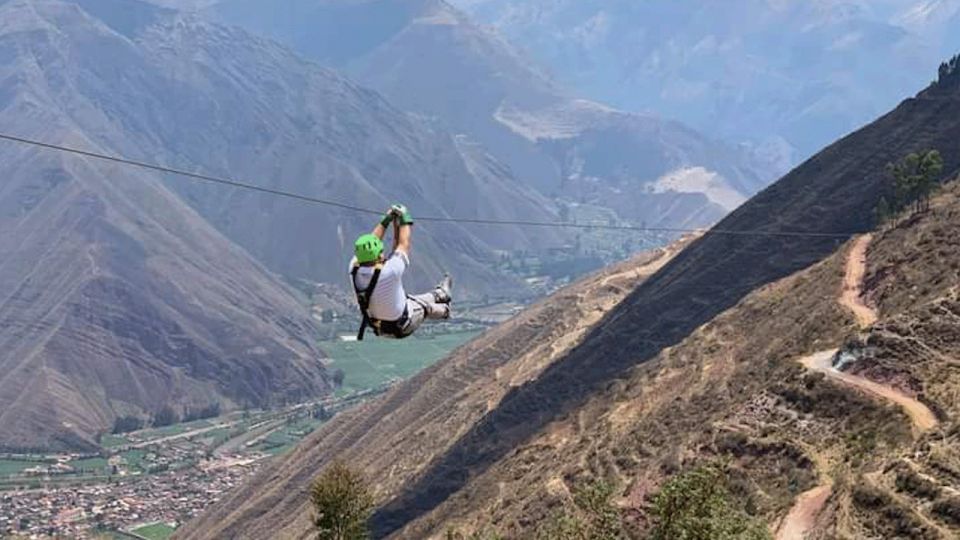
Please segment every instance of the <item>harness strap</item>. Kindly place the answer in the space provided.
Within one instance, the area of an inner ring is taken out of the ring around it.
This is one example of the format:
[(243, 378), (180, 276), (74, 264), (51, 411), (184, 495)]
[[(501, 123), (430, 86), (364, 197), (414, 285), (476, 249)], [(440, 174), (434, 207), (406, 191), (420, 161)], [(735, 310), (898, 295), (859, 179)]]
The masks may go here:
[(357, 341), (363, 341), (367, 327), (371, 325), (378, 336), (380, 332), (380, 321), (371, 318), (368, 311), (369, 307), (370, 299), (377, 285), (382, 269), (382, 264), (379, 264), (375, 267), (374, 272), (368, 285), (364, 290), (357, 286), (356, 278), (360, 267), (355, 265), (351, 273), (354, 288), (356, 293), (357, 301), (361, 311), (362, 316), (362, 320), (360, 328), (358, 332)]

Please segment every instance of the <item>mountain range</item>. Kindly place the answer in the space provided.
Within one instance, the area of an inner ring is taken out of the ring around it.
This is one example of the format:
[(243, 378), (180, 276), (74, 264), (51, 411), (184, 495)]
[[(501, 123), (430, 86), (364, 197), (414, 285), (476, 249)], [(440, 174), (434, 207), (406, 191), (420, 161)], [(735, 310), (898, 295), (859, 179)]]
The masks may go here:
[(416, 113), (445, 130), (479, 142), (485, 151), (508, 167), (517, 181), (564, 206), (590, 205), (614, 210), (619, 219), (651, 225), (697, 227), (712, 224), (775, 178), (778, 171), (769, 160), (707, 137), (681, 124), (652, 115), (630, 114), (583, 98), (558, 84), (509, 43), (475, 24), (470, 18), (442, 0), (383, 0), (363, 2), (344, 0), (293, 0), (278, 6), (254, 0), (224, 0), (204, 3), (200, 13), (276, 39), (310, 59), (330, 67), (375, 90), (402, 109)]
[[(179, 413), (219, 405), (225, 409), (301, 400), (331, 392), (333, 385), (315, 343), (319, 333), (300, 300), (278, 278), (218, 232), (153, 175), (7, 143), (0, 146), (5, 172), (0, 192), (0, 446), (6, 450), (95, 449), (98, 435), (111, 430), (117, 417), (134, 416), (146, 420), (168, 407)], [(105, 81), (98, 75), (115, 74), (114, 84), (135, 84), (143, 74), (131, 69), (132, 48), (117, 34), (70, 2), (0, 2), (0, 124), (17, 134), (99, 151), (114, 151), (109, 139), (132, 140), (108, 101), (102, 101)], [(101, 61), (77, 62), (77, 58), (96, 51), (102, 59), (109, 50), (115, 61), (112, 67)]]
[(893, 190), (886, 166), (913, 151), (935, 148), (943, 154), (945, 180), (960, 173), (960, 86), (950, 75), (868, 126), (834, 143), (736, 210), (712, 231), (671, 251), (631, 262), (580, 282), (464, 347), (378, 400), (333, 420), (287, 457), (277, 461), (181, 531), (178, 538), (307, 537), (311, 528), (308, 491), (311, 479), (336, 459), (359, 469), (369, 480), (378, 504), (370, 524), (375, 538), (423, 538), (464, 534), (534, 537), (557, 519), (576, 519), (580, 491), (598, 480), (613, 487), (612, 507), (632, 537), (645, 537), (651, 527), (650, 498), (670, 477), (703, 463), (726, 462), (736, 507), (766, 522), (780, 537), (955, 538), (960, 524), (953, 518), (960, 467), (956, 371), (957, 272), (960, 183), (947, 183), (928, 210), (877, 228), (873, 208)]
[[(218, 404), (226, 409), (300, 401), (330, 392), (333, 386), (315, 344), (322, 333), (302, 297), (285, 283), (299, 280), (343, 283), (352, 236), (370, 229), (390, 203), (403, 199), (423, 216), (514, 217), (553, 221), (557, 211), (547, 199), (523, 186), (476, 145), (432, 127), (330, 71), (303, 61), (282, 47), (244, 32), (146, 3), (108, 0), (0, 1), (0, 112), (5, 134), (249, 181), (264, 186), (371, 208), (370, 215), (288, 201), (5, 142), (0, 147), (8, 171), (0, 188), (3, 225), (0, 229), (0, 361), (1, 447), (19, 449), (89, 448), (121, 416), (148, 418), (167, 406), (181, 413)], [(455, 272), (463, 295), (494, 293), (515, 298), (531, 293), (519, 279), (498, 275), (485, 261), (497, 260), (497, 251), (563, 243), (559, 232), (500, 229), (494, 230), (451, 224), (420, 224), (409, 287), (429, 287), (445, 268)]]
[(960, 22), (960, 2), (953, 0), (748, 0), (731, 3), (688, 0), (660, 2), (557, 0), (452, 0), (457, 5), (544, 64), (557, 79), (588, 97), (627, 111), (653, 111), (684, 122), (705, 133), (733, 143), (744, 142), (784, 164), (799, 163), (845, 133), (862, 126), (925, 85), (941, 60), (960, 50), (960, 37), (948, 30)]

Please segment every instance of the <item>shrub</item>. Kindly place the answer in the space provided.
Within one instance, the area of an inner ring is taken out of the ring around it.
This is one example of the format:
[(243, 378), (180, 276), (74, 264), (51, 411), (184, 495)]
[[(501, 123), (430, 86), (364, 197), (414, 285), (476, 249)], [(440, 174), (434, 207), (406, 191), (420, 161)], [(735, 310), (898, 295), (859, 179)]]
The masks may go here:
[(317, 533), (316, 540), (363, 540), (369, 537), (367, 522), (374, 507), (373, 498), (362, 475), (337, 461), (327, 468), (313, 483), (310, 494), (315, 514), (313, 520)]
[(960, 497), (954, 497), (938, 502), (933, 506), (932, 511), (940, 517), (955, 526), (960, 527)]
[(535, 536), (537, 540), (618, 540), (626, 538), (623, 530), (620, 513), (612, 501), (615, 491), (614, 487), (605, 481), (598, 480), (578, 488), (574, 495), (574, 509), (554, 515), (551, 520), (539, 527)]
[(919, 498), (934, 500), (940, 496), (941, 488), (932, 482), (922, 477), (912, 470), (906, 468), (899, 471), (896, 477), (895, 484), (897, 491), (910, 493)]
[(726, 475), (718, 465), (708, 465), (680, 474), (667, 482), (653, 500), (652, 510), (654, 527), (651, 538), (655, 540), (752, 540), (771, 539), (770, 534), (764, 524), (731, 505)]

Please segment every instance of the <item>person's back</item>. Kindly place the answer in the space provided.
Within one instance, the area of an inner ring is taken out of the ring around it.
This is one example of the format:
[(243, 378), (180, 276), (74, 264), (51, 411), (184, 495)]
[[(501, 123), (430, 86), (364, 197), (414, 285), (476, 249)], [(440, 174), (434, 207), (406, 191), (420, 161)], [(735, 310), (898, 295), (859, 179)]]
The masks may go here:
[[(412, 335), (425, 319), (449, 319), (452, 282), (448, 275), (432, 292), (418, 295), (407, 295), (402, 282), (403, 274), (409, 266), (409, 258), (413, 220), (404, 206), (398, 205), (392, 208), (370, 234), (361, 235), (355, 243), (355, 255), (350, 265), (350, 272), (363, 317), (358, 339), (362, 340), (367, 327), (372, 325), (378, 336), (404, 338)], [(388, 260), (383, 258), (383, 240), (390, 224), (394, 227), (394, 252)]]
[[(407, 256), (400, 252), (395, 252), (383, 265), (375, 288), (369, 299), (368, 314), (373, 319), (384, 321), (395, 321), (401, 319), (407, 306), (407, 296), (402, 281), (403, 274), (409, 264)], [(362, 266), (358, 268), (354, 285), (357, 290), (364, 290), (368, 288), (376, 267), (372, 266)]]

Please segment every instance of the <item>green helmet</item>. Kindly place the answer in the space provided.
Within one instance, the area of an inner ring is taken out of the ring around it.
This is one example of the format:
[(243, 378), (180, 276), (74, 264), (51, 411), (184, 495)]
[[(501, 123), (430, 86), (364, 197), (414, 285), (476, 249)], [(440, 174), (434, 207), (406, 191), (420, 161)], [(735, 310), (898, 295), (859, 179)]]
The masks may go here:
[(366, 234), (359, 237), (355, 243), (355, 253), (358, 263), (363, 264), (374, 262), (380, 257), (383, 252), (384, 248), (382, 240), (373, 234)]

